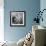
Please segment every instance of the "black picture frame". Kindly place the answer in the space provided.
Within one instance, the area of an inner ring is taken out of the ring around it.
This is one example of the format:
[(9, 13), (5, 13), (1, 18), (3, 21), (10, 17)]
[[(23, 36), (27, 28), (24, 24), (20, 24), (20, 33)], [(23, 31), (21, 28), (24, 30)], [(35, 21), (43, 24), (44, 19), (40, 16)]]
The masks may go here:
[(10, 11), (10, 26), (13, 27), (22, 27), (26, 26), (26, 11)]

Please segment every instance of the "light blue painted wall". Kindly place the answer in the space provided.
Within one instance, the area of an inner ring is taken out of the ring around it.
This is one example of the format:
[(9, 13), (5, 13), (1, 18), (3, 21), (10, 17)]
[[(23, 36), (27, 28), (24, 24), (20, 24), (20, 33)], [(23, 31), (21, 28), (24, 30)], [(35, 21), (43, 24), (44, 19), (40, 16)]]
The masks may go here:
[[(36, 12), (38, 12), (40, 8), (40, 0), (4, 0), (4, 34), (5, 38), (4, 36), (5, 40), (10, 41), (17, 41), (21, 38), (25, 36), (28, 32), (32, 30), (32, 26), (34, 17), (36, 17)], [(26, 13), (26, 26), (24, 27), (10, 27), (10, 11), (16, 11), (17, 10), (21, 10), (19, 11), (23, 10), (24, 11), (25, 9)]]
[[(41, 10), (46, 9), (46, 0), (40, 0), (40, 10), (43, 11)], [(40, 25), (45, 26), (46, 28), (46, 11), (44, 11), (42, 17), (43, 17), (43, 21), (44, 22), (40, 21)]]

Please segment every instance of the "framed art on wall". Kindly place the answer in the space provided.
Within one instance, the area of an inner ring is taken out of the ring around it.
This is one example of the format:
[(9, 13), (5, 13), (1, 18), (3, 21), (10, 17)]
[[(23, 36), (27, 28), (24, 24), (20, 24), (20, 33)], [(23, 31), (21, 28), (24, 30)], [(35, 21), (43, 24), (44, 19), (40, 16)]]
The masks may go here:
[(10, 26), (25, 26), (25, 18), (26, 14), (25, 11), (11, 11), (10, 14)]

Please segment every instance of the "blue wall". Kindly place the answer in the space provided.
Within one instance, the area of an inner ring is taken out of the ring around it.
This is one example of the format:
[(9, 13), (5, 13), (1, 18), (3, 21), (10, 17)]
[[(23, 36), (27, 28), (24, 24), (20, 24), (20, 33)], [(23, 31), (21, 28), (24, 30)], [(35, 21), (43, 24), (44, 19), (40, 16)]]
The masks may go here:
[[(4, 27), (5, 25), (4, 30), (5, 40), (10, 41), (17, 41), (21, 38), (25, 36), (29, 31), (31, 31), (34, 17), (36, 17), (36, 12), (40, 10), (40, 0), (4, 0)], [(15, 10), (22, 11), (26, 11), (26, 26), (24, 27), (10, 27), (10, 11), (17, 11)]]
[[(40, 21), (40, 25), (45, 26), (46, 28), (46, 11), (44, 11), (42, 17), (43, 17), (43, 21), (44, 22)], [(46, 9), (46, 0), (41, 0), (40, 3), (40, 10), (43, 11), (41, 10)]]

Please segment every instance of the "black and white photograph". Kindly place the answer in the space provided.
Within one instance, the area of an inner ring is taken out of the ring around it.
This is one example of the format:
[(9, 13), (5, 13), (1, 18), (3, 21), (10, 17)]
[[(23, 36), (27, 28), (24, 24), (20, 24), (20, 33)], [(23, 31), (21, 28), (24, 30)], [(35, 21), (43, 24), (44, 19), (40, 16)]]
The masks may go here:
[(25, 13), (24, 11), (13, 11), (11, 12), (10, 13), (10, 25), (13, 26), (24, 26), (25, 21), (24, 23), (24, 21), (25, 17), (24, 19)]

